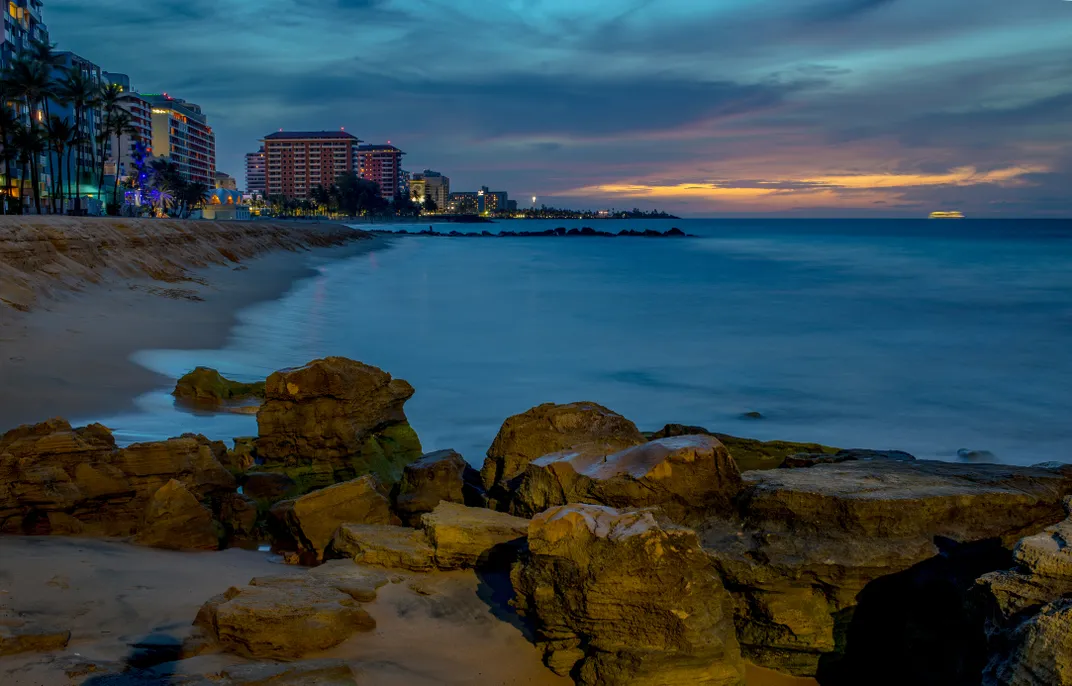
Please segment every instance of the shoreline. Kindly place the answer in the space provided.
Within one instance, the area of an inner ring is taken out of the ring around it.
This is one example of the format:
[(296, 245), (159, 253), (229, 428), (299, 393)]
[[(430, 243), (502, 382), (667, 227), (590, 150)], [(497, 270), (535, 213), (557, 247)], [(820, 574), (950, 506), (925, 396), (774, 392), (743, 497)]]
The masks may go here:
[(123, 277), (111, 270), (101, 270), (99, 281), (76, 290), (53, 292), (27, 312), (0, 309), (0, 432), (57, 416), (70, 417), (120, 413), (135, 408), (136, 397), (167, 385), (170, 379), (136, 364), (131, 357), (140, 350), (165, 348), (182, 349), (212, 349), (225, 345), (243, 308), (284, 296), (299, 280), (315, 275), (316, 262), (345, 258), (383, 247), (384, 239), (372, 237), (337, 246), (290, 249), (269, 245), (268, 251), (233, 264), (204, 266), (186, 270), (187, 278), (180, 282), (166, 282), (144, 277)]

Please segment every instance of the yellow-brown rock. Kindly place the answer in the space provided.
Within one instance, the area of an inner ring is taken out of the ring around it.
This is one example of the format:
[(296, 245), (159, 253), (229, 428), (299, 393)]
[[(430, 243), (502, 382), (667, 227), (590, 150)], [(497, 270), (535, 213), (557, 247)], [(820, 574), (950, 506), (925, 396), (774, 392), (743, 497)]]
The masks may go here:
[(519, 611), (536, 625), (537, 643), (544, 648), (546, 663), (559, 674), (572, 674), (578, 683), (587, 686), (736, 686), (744, 683), (743, 665), (734, 631), (732, 605), (716, 571), (691, 530), (658, 524), (650, 511), (624, 512), (601, 506), (578, 504), (553, 508), (534, 517), (528, 531), (529, 551), (514, 567), (511, 575)]
[(199, 502), (179, 481), (172, 479), (153, 494), (147, 506), (144, 521), (135, 538), (136, 543), (152, 547), (177, 550), (217, 550), (220, 546), (221, 531), (213, 518), (212, 513)]

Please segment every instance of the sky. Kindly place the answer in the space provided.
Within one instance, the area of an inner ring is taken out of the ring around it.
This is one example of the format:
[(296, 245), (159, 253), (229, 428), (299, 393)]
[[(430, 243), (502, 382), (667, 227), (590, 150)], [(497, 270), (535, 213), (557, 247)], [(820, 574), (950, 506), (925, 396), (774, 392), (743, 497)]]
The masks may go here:
[(1072, 216), (1072, 0), (288, 0), (45, 0), (44, 13), (53, 41), (115, 72), (127, 73), (137, 90), (168, 93), (202, 105), (217, 135), (217, 166), (244, 182), (244, 153), (257, 150), (262, 136), (277, 130), (346, 130), (371, 143), (390, 142), (406, 152), (405, 169), (436, 169), (451, 178), (451, 190), (504, 189), (524, 207), (532, 203), (581, 208), (659, 208), (684, 216), (924, 216), (932, 210), (960, 210), (971, 216)]

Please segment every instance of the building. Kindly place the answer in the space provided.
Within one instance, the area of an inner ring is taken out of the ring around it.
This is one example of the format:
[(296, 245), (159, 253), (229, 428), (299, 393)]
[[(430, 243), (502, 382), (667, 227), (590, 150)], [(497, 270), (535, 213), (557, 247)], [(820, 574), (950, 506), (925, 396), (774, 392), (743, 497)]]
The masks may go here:
[(379, 184), (381, 197), (388, 200), (393, 200), (396, 195), (403, 191), (402, 160), (403, 152), (397, 148), (389, 145), (362, 145), (357, 148), (358, 172), (365, 179)]
[(218, 188), (207, 194), (205, 204), (201, 211), (202, 218), (210, 220), (249, 220), (251, 216), (250, 207), (245, 203), (241, 194), (234, 190)]
[(432, 199), (439, 212), (446, 212), (449, 206), (450, 194), (449, 178), (438, 172), (426, 169), (423, 173), (413, 174), (409, 187), (410, 197), (415, 202), (422, 203), (427, 199)]
[(152, 129), (151, 149), (154, 157), (168, 159), (176, 164), (181, 175), (189, 182), (200, 182), (211, 188), (215, 186), (215, 134), (207, 122), (207, 118), (199, 106), (165, 94), (140, 94), (151, 105)]
[(344, 131), (294, 132), (279, 131), (266, 136), (263, 141), (263, 146), (266, 172), (265, 190), (267, 197), (280, 196), (298, 199), (308, 199), (313, 189), (319, 185), (329, 187), (343, 174), (357, 171), (359, 139)]
[(490, 191), (487, 186), (483, 186), (477, 193), (478, 199), (478, 212), (481, 214), (492, 214), (499, 211), (507, 211), (509, 202), (508, 193), (503, 191)]
[(450, 194), (446, 208), (450, 214), (463, 214), (474, 215), (479, 213), (479, 197), (477, 192), (456, 192)]
[(108, 147), (108, 157), (105, 167), (105, 176), (114, 178), (117, 174), (122, 179), (132, 175), (134, 167), (134, 153), (136, 145), (139, 141), (146, 145), (146, 153), (151, 155), (152, 127), (152, 108), (149, 102), (134, 90), (127, 75), (118, 73), (104, 72), (101, 79), (106, 83), (118, 85), (122, 91), (118, 104), (130, 117), (131, 130), (122, 136), (111, 135)]
[(237, 182), (235, 178), (230, 175), (220, 171), (215, 171), (215, 177), (214, 188), (217, 189), (224, 190), (237, 191)]
[[(78, 191), (82, 196), (91, 195), (95, 197), (100, 183), (98, 178), (101, 174), (99, 148), (98, 133), (103, 127), (102, 113), (97, 107), (87, 107), (82, 114), (81, 129), (81, 143), (70, 157), (70, 179), (65, 160), (63, 169), (52, 169), (49, 175), (55, 178), (56, 172), (61, 171), (65, 187), (69, 181), (73, 193), (75, 188), (74, 177), (80, 167), (83, 175), (78, 181)], [(74, 71), (80, 71), (93, 86), (95, 92), (104, 83), (103, 72), (99, 66), (72, 52), (59, 52), (56, 57), (61, 61), (53, 70), (53, 79), (62, 79), (65, 75)], [(50, 114), (65, 119), (74, 127), (78, 119), (74, 104), (51, 100), (49, 107)], [(60, 163), (50, 154), (50, 168)]]
[(17, 55), (29, 48), (33, 41), (49, 42), (49, 35), (42, 17), (42, 0), (13, 0), (4, 4), (2, 12), (4, 23), (3, 39), (0, 43), (0, 67), (6, 68)]
[(266, 172), (265, 151), (263, 145), (258, 152), (251, 153), (247, 153), (245, 157), (246, 165), (246, 191), (248, 195), (266, 197)]

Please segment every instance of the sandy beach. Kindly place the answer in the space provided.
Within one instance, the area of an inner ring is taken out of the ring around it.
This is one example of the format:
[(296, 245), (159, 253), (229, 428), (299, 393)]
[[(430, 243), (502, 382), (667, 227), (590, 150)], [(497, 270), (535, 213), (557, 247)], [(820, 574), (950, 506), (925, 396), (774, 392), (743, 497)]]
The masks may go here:
[[(251, 223), (258, 234), (247, 239), (229, 236), (226, 223), (184, 222), (194, 232), (216, 227), (203, 250), (188, 244), (139, 247), (124, 254), (120, 247), (107, 247), (79, 263), (61, 254), (39, 264), (13, 252), (28, 230), (13, 217), (0, 222), (0, 358), (0, 431), (55, 416), (76, 416), (124, 411), (138, 395), (167, 383), (166, 379), (129, 361), (135, 351), (156, 348), (194, 349), (219, 347), (225, 342), (237, 312), (248, 305), (282, 296), (296, 280), (315, 274), (310, 265), (317, 260), (345, 257), (381, 246), (381, 239), (371, 238), (328, 247), (317, 246), (308, 236), (350, 231), (342, 226), (307, 222)], [(34, 234), (68, 229), (66, 218), (29, 218)], [(95, 219), (79, 220), (79, 230), (96, 231)], [(161, 225), (133, 225), (137, 230), (167, 231), (162, 219)], [(154, 265), (144, 253), (163, 261)], [(220, 247), (229, 257), (220, 257)]]

